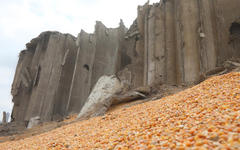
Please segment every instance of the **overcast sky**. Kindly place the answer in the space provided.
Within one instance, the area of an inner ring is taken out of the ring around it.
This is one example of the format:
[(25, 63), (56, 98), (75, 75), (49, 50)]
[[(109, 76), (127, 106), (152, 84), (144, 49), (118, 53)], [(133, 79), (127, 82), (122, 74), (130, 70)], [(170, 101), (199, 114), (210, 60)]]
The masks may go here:
[[(142, 5), (148, 0), (0, 0), (0, 120), (3, 110), (11, 112), (12, 107), (10, 91), (17, 62), (19, 52), (25, 48), (25, 44), (33, 38), (39, 35), (41, 32), (49, 30), (59, 31), (63, 33), (69, 33), (75, 36), (83, 29), (88, 32), (93, 32), (95, 23), (96, 20), (100, 20), (108, 27), (117, 27), (122, 18), (127, 27), (129, 27), (137, 16), (137, 5)], [(150, 2), (157, 2), (160, 0), (152, 0)]]

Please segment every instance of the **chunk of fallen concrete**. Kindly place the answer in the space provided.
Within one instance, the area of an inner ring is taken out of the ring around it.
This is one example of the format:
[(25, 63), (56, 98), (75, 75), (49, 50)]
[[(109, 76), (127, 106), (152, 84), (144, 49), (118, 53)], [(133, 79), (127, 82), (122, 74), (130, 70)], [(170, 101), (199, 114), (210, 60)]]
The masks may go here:
[(111, 105), (112, 104), (112, 100), (111, 97), (117, 93), (121, 92), (123, 86), (118, 78), (114, 75), (110, 76), (102, 76), (98, 81), (94, 87), (90, 95), (89, 96), (87, 101), (80, 112), (77, 118), (77, 119), (82, 120), (97, 116), (104, 115), (105, 113)]
[(35, 126), (39, 124), (40, 122), (40, 117), (38, 116), (31, 118), (28, 124), (27, 128), (30, 129)]
[(122, 103), (130, 102), (132, 101), (146, 99), (147, 97), (147, 95), (149, 95), (151, 91), (150, 87), (146, 87), (148, 86), (144, 87), (140, 87), (125, 93), (126, 94), (117, 94), (111, 97), (112, 105), (116, 105)]

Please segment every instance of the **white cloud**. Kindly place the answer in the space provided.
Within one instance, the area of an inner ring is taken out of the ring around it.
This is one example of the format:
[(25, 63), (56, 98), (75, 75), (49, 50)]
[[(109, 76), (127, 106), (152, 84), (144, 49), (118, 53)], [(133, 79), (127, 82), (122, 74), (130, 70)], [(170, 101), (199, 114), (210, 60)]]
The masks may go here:
[(14, 37), (18, 34), (24, 33), (30, 36), (35, 35), (44, 30), (58, 30), (62, 32), (68, 32), (77, 35), (77, 33), (81, 28), (87, 31), (93, 32), (94, 25), (96, 20), (100, 20), (108, 26), (117, 26), (121, 17), (125, 22), (128, 27), (136, 17), (137, 9), (137, 5), (144, 4), (147, 0), (120, 0), (122, 1), (114, 0), (67, 0), (69, 1), (63, 0), (23, 0), (16, 3), (7, 3), (6, 6), (0, 6), (0, 28), (5, 35), (10, 37)]
[[(20, 50), (24, 48), (26, 43), (44, 31), (49, 30), (54, 30), (66, 33), (70, 33), (76, 36), (81, 29), (83, 29), (88, 32), (93, 32), (96, 19), (99, 20), (109, 27), (117, 27), (122, 18), (128, 28), (137, 16), (137, 5), (142, 5), (148, 0), (75, 0), (10, 0), (1, 0), (0, 11), (0, 82), (0, 114), (3, 108), (7, 110), (11, 110), (11, 102), (10, 89), (13, 78), (13, 74), (15, 70), (15, 65), (12, 64), (17, 62), (17, 56)], [(151, 2), (157, 2), (160, 0), (151, 0)]]

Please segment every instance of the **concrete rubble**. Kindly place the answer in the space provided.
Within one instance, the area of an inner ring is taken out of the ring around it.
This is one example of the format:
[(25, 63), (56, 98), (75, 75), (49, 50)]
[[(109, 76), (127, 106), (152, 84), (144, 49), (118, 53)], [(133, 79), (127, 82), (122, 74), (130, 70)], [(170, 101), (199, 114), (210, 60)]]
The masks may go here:
[(7, 122), (7, 113), (4, 111), (3, 113), (2, 124), (6, 124)]
[(121, 92), (123, 86), (120, 81), (116, 76), (112, 75), (113, 76), (102, 76), (98, 81), (94, 87), (86, 102), (78, 116), (79, 121), (80, 120), (87, 119), (91, 117), (99, 116), (100, 115), (104, 115), (105, 113), (111, 105), (112, 104), (111, 97), (115, 94)]
[(117, 28), (108, 28), (97, 20), (94, 33), (90, 34), (82, 30), (79, 34), (77, 38), (68, 34), (62, 34), (58, 32), (43, 32), (36, 38), (26, 45), (26, 49), (20, 53), (12, 88), (13, 101), (14, 105), (12, 113), (12, 122), (29, 122), (31, 118), (38, 116), (41, 123), (42, 122), (60, 119), (70, 114), (79, 113), (91, 98), (94, 91), (94, 86), (102, 76), (108, 76), (115, 75), (123, 86), (122, 91), (127, 91), (141, 87), (151, 86), (154, 84), (181, 85), (189, 85), (199, 83), (205, 75), (210, 72), (219, 71), (228, 60), (234, 60), (230, 65), (239, 65), (240, 51), (240, 0), (234, 0), (228, 1), (224, 0), (163, 0), (159, 3), (151, 4), (147, 4), (138, 7), (138, 16), (129, 29), (125, 27), (122, 20)]
[(40, 122), (40, 117), (38, 116), (31, 118), (27, 126), (28, 130), (29, 129), (39, 124)]

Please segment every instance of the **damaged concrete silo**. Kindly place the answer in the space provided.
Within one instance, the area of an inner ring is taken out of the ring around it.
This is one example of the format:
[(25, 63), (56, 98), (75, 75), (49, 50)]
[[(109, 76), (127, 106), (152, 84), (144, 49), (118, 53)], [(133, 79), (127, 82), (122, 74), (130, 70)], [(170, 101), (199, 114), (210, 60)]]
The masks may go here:
[[(224, 61), (240, 57), (239, 44), (237, 44), (239, 39), (239, 23), (240, 11), (236, 8), (240, 6), (240, 1), (236, 0), (229, 2), (222, 0), (215, 0), (211, 1), (205, 0), (165, 0), (152, 5), (146, 4), (143, 6), (139, 6), (138, 13), (137, 22), (135, 31), (130, 31), (129, 35), (136, 33), (131, 39), (136, 46), (138, 41), (140, 41), (142, 47), (134, 46), (132, 51), (139, 52), (144, 50), (144, 56), (139, 55), (138, 57), (142, 61), (140, 64), (144, 63), (143, 72), (138, 74), (138, 80), (143, 80), (143, 85), (150, 85), (157, 82), (159, 83), (175, 85), (188, 84), (193, 84), (199, 81), (201, 76), (210, 70), (222, 65)], [(129, 70), (133, 75), (136, 71), (134, 68)]]
[(201, 77), (217, 67), (221, 67), (226, 60), (240, 60), (240, 0), (234, 0), (228, 1), (224, 0), (163, 0), (159, 2), (151, 5), (147, 3), (138, 7), (138, 16), (128, 31), (121, 21), (119, 28), (107, 28), (100, 22), (96, 23), (94, 34), (88, 34), (82, 30), (77, 39), (68, 34), (61, 34), (57, 32), (44, 32), (39, 37), (34, 39), (27, 45), (27, 49), (20, 53), (19, 59), (12, 88), (14, 106), (11, 118), (15, 121), (29, 121), (31, 118), (39, 116), (42, 121), (47, 121), (57, 119), (72, 113), (78, 113), (86, 101), (93, 87), (101, 76), (114, 74), (125, 84), (131, 89), (143, 86), (150, 86), (153, 84), (166, 84), (170, 85), (195, 84), (201, 80)]
[(48, 121), (62, 114), (63, 110), (61, 106), (65, 105), (72, 79), (72, 74), (74, 67), (75, 62), (75, 58), (77, 50), (75, 43), (76, 38), (68, 34), (62, 34), (58, 32), (44, 32), (38, 37), (34, 39), (26, 45), (27, 49), (21, 52), (12, 88), (13, 99), (14, 105), (12, 116), (12, 121), (29, 121), (33, 117), (39, 116), (41, 119), (41, 121)]
[(101, 76), (106, 75), (113, 75), (115, 74), (129, 62), (123, 61), (120, 60), (123, 59), (125, 53), (124, 52), (125, 48), (121, 47), (124, 36), (127, 30), (122, 21), (121, 20), (120, 24), (118, 28), (108, 28), (103, 24), (97, 20), (95, 28), (95, 32), (92, 34), (87, 33), (82, 30), (78, 37), (77, 43), (78, 47), (77, 61), (76, 62), (75, 69), (73, 77), (72, 85), (68, 100), (67, 111), (70, 113), (78, 113), (86, 101), (93, 87)]

